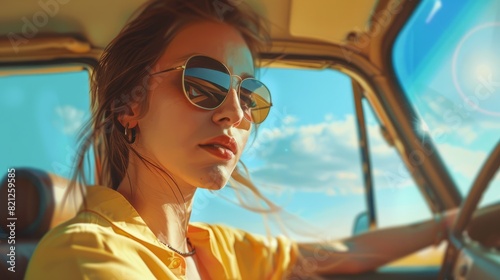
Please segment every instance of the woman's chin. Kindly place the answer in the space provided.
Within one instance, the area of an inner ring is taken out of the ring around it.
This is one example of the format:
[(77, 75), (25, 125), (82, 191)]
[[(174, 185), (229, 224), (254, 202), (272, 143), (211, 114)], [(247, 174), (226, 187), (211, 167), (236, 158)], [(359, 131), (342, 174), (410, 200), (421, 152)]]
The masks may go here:
[(210, 190), (219, 190), (223, 188), (228, 182), (231, 176), (232, 170), (228, 170), (228, 168), (223, 166), (215, 166), (207, 170), (203, 175), (198, 177), (199, 179), (196, 185), (200, 188)]
[(223, 188), (224, 188), (227, 183), (227, 180), (224, 181), (226, 182), (221, 183), (203, 184), (198, 186), (198, 188), (203, 189), (215, 191), (217, 191)]

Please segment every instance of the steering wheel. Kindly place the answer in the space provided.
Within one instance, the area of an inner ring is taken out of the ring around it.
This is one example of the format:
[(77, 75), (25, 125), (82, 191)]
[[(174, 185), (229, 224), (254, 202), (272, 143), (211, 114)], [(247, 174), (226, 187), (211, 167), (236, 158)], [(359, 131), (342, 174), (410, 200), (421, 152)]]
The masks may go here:
[(448, 236), (448, 246), (446, 250), (442, 266), (438, 278), (440, 280), (446, 280), (450, 277), (456, 262), (458, 254), (460, 251), (466, 244), (463, 234), (462, 234), (469, 222), (484, 192), (495, 175), (500, 166), (500, 141), (499, 141), (485, 163), (483, 165), (472, 186), (466, 199), (462, 204), (454, 224)]

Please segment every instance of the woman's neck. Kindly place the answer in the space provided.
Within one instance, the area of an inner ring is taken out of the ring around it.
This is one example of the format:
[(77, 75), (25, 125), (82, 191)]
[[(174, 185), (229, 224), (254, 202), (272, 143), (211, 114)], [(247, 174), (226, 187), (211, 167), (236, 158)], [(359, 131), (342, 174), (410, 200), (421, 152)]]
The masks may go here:
[(126, 198), (137, 211), (148, 226), (161, 242), (168, 244), (179, 251), (186, 252), (192, 250), (188, 246), (186, 240), (186, 233), (191, 213), (193, 200), (196, 187), (190, 186), (166, 174), (151, 166), (147, 166), (141, 161), (139, 162), (131, 160), (123, 181), (122, 181), (117, 190)]

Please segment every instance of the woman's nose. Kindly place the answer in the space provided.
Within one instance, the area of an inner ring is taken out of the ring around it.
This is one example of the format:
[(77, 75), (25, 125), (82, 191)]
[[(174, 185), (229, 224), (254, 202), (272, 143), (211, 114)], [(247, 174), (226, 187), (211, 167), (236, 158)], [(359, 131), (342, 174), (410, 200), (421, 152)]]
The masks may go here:
[(214, 123), (223, 124), (231, 126), (238, 126), (244, 118), (244, 113), (241, 106), (239, 95), (237, 91), (238, 87), (232, 87), (229, 91), (224, 101), (218, 108), (214, 110), (213, 119)]

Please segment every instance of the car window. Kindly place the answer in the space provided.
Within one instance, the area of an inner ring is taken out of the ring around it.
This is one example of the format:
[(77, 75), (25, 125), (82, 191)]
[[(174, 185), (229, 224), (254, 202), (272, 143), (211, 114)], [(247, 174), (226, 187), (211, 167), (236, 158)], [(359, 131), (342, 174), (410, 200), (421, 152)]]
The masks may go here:
[[(394, 43), (392, 59), (394, 70), (403, 91), (415, 110), (416, 114), (413, 126), (435, 144), (442, 159), (462, 195), (466, 196), (484, 161), (500, 138), (500, 53), (497, 48), (500, 43), (500, 2), (492, 0), (478, 1), (428, 0), (421, 3)], [(493, 183), (493, 192), (497, 195), (490, 195), (481, 203), (489, 203), (500, 194), (500, 181), (498, 177)]]
[(43, 73), (36, 74), (37, 69), (31, 69), (32, 74), (16, 74), (0, 76), (0, 112), (3, 131), (0, 141), (0, 168), (4, 173), (8, 168), (17, 167), (30, 167), (40, 169), (66, 177), (70, 176), (75, 158), (77, 143), (77, 135), (84, 123), (88, 120), (90, 111), (89, 94), (89, 72), (84, 70), (61, 73), (47, 73), (47, 69), (39, 70)]
[(482, 197), (480, 201), (477, 209), (481, 209), (494, 204), (500, 205), (500, 192), (498, 189), (500, 188), (500, 184), (497, 183), (500, 181), (500, 170), (497, 170), (496, 174), (492, 180), (489, 184), (487, 188), (482, 195)]
[(377, 224), (379, 228), (401, 225), (430, 219), (433, 215), (414, 181), (396, 150), (387, 143), (382, 134), (382, 128), (373, 111), (369, 103), (364, 100), (363, 105), (365, 118), (368, 129), (368, 142), (370, 151), (376, 204), (377, 220)]
[[(383, 138), (383, 129), (372, 108), (366, 100), (363, 100), (363, 108), (365, 120), (367, 126), (368, 144), (371, 162), (376, 215), (377, 221), (377, 228), (384, 228), (421, 222), (432, 218), (432, 214), (423, 196), (397, 151)], [(415, 253), (392, 262), (385, 267), (394, 267), (437, 266), (441, 265), (444, 247), (429, 246)]]

